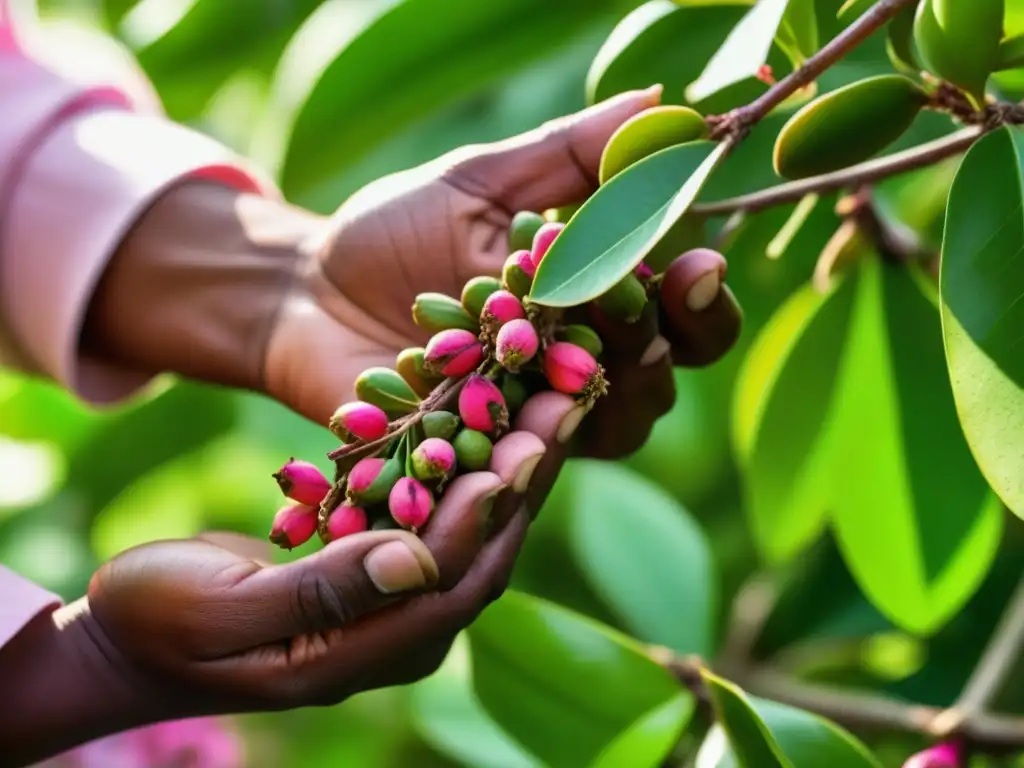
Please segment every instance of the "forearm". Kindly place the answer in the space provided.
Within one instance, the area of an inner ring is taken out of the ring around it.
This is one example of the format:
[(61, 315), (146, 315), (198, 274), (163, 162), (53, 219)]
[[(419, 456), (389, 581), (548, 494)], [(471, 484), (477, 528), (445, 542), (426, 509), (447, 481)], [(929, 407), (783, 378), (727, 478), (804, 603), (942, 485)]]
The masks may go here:
[(78, 603), (36, 617), (0, 651), (0, 768), (28, 765), (94, 739), (164, 718), (165, 700), (139, 689), (117, 669), (117, 655), (91, 627), (91, 618), (80, 614), (84, 603)]
[(215, 183), (191, 180), (169, 189), (138, 221), (119, 247), (93, 295), (84, 324), (82, 351), (91, 357), (155, 372), (167, 371), (232, 386), (259, 389), (266, 342), (281, 302), (286, 296), (305, 242), (319, 229), (322, 219), (286, 204)]

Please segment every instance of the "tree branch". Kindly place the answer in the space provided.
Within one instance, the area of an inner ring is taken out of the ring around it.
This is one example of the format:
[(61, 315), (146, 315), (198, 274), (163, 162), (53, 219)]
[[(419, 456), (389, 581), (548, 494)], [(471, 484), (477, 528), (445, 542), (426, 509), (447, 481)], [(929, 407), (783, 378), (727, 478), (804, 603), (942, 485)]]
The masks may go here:
[(935, 731), (945, 734), (955, 732), (962, 723), (969, 722), (981, 716), (990, 702), (999, 692), (1013, 666), (1018, 661), (1024, 641), (1024, 578), (1018, 585), (991, 639), (957, 701), (948, 709), (937, 716), (933, 724)]
[[(806, 683), (768, 668), (753, 666), (744, 671), (734, 670), (729, 678), (749, 694), (813, 712), (855, 731), (895, 732), (916, 733), (933, 739), (944, 738), (951, 735), (936, 728), (944, 709), (907, 703), (880, 695), (844, 692), (820, 684)], [(995, 753), (1018, 749), (1024, 745), (1024, 717), (1017, 717), (980, 713), (960, 722), (955, 732), (983, 751)], [(652, 651), (652, 657), (668, 670), (701, 701), (707, 700), (698, 660), (666, 656), (662, 648)]]
[(753, 212), (777, 205), (798, 201), (808, 193), (821, 193), (848, 187), (853, 187), (920, 168), (965, 151), (984, 131), (983, 127), (973, 126), (949, 135), (906, 150), (830, 173), (790, 182), (749, 194), (710, 203), (694, 205), (691, 209), (693, 213), (707, 216), (722, 215), (740, 211)]
[(796, 91), (810, 83), (888, 21), (900, 10), (916, 0), (880, 0), (842, 32), (814, 54), (802, 65), (750, 104), (736, 109), (719, 118), (712, 132), (712, 138), (728, 134), (734, 135), (743, 133)]

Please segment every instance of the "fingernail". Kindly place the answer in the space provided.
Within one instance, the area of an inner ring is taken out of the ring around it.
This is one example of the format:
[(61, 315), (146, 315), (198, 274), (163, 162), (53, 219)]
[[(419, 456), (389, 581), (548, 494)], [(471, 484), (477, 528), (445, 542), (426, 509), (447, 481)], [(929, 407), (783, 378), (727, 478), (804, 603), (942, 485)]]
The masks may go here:
[(524, 460), (517, 470), (512, 483), (512, 489), (515, 493), (520, 494), (524, 493), (528, 487), (535, 470), (544, 454), (539, 453)]
[(721, 278), (719, 270), (715, 269), (698, 279), (690, 289), (686, 296), (687, 307), (694, 312), (699, 312), (709, 307), (719, 294), (721, 287)]
[(559, 424), (556, 436), (557, 441), (562, 444), (567, 443), (571, 438), (580, 424), (588, 409), (586, 406), (578, 406), (566, 414)]
[(376, 547), (365, 558), (364, 567), (369, 577), (379, 591), (384, 594), (392, 594), (431, 586), (437, 582), (438, 576), (436, 565), (432, 562), (424, 562), (405, 541), (395, 540)]
[(481, 541), (485, 541), (490, 535), (493, 528), (493, 512), (496, 500), (500, 493), (508, 487), (508, 484), (503, 484), (478, 501), (475, 507), (477, 515), (480, 538)]
[(667, 339), (659, 334), (655, 336), (645, 350), (640, 360), (639, 365), (645, 367), (653, 364), (663, 359), (670, 350), (671, 346)]

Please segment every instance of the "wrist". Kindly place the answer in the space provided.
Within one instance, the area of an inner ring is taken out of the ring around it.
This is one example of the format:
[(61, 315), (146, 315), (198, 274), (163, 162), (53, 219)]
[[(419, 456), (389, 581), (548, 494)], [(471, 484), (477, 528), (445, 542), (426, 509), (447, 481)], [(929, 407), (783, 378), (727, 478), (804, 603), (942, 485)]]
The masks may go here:
[(175, 716), (173, 697), (136, 678), (126, 660), (106, 638), (89, 611), (85, 598), (54, 612), (39, 615), (0, 650), (0, 677), (4, 681), (0, 704), (0, 765), (26, 765), (63, 752), (94, 739)]
[(230, 386), (261, 390), (266, 345), (278, 311), (291, 286), (310, 239), (317, 234), (323, 219), (286, 204), (209, 182), (188, 181), (169, 190), (138, 220), (111, 260), (90, 302), (82, 337), (82, 350), (97, 358), (155, 373), (168, 372)]

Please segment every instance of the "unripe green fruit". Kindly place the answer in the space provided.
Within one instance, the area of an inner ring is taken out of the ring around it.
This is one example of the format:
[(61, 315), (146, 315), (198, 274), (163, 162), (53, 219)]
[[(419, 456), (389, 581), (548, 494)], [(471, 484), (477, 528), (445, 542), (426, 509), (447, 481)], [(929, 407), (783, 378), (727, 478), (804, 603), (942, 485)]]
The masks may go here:
[(811, 102), (800, 110), (785, 124), (775, 143), (773, 161), (776, 172), (782, 177), (794, 179), (823, 174), (867, 160), (893, 142), (908, 129), (928, 100), (928, 96), (916, 83), (901, 75), (881, 75), (856, 82), (833, 91)]
[(593, 329), (588, 326), (580, 324), (574, 324), (565, 327), (559, 334), (560, 339), (576, 345), (583, 348), (596, 359), (600, 357), (603, 351), (603, 343), (600, 337)]
[(424, 363), (425, 348), (420, 347), (404, 349), (396, 358), (396, 370), (419, 397), (424, 398), (428, 396), (438, 384), (444, 380), (444, 376), (436, 376), (425, 370)]
[(514, 374), (508, 373), (504, 377), (501, 387), (501, 391), (510, 414), (515, 414), (521, 409), (528, 396), (528, 392), (525, 386), (518, 376)]
[(675, 105), (660, 105), (640, 112), (623, 123), (611, 137), (604, 148), (599, 167), (599, 182), (603, 185), (620, 172), (650, 155), (667, 148), (699, 139), (707, 135), (708, 128), (703, 116), (691, 108)]
[(578, 210), (583, 206), (582, 202), (550, 209), (544, 212), (543, 217), (546, 222), (567, 223)]
[(490, 440), (484, 433), (469, 429), (463, 429), (456, 437), (452, 444), (455, 449), (457, 461), (460, 466), (471, 471), (478, 471), (488, 468), (493, 448)]
[(629, 323), (635, 322), (640, 318), (647, 303), (646, 290), (635, 274), (630, 273), (595, 301), (598, 305), (609, 317)]
[(441, 293), (429, 292), (419, 294), (416, 298), (412, 308), (413, 321), (420, 327), (432, 333), (450, 329), (461, 329), (479, 333), (479, 323), (463, 307), (460, 301)]
[(965, 90), (976, 102), (977, 107), (984, 105), (984, 90), (987, 79), (998, 63), (1000, 42), (1003, 35), (1004, 0), (921, 0), (914, 19), (913, 37), (919, 56), (927, 71)]
[(513, 257), (517, 255), (526, 254), (525, 260), (529, 263), (529, 252), (524, 250), (516, 253), (507, 260), (503, 268), (502, 281), (504, 288), (518, 298), (523, 299), (529, 292), (532, 286), (532, 276), (520, 266), (523, 262), (522, 258), (518, 259)]
[(413, 412), (417, 409), (420, 399), (405, 380), (396, 371), (383, 367), (373, 367), (364, 371), (355, 382), (355, 391), (358, 399), (378, 406), (391, 418)]
[(514, 215), (509, 227), (508, 238), (509, 251), (527, 250), (531, 248), (535, 234), (545, 222), (544, 218), (540, 214), (530, 211), (520, 211)]
[(385, 461), (378, 475), (366, 490), (355, 496), (359, 504), (365, 506), (382, 503), (386, 501), (392, 489), (401, 477), (405, 476), (405, 467), (404, 460), (398, 457), (393, 457)]
[(460, 423), (458, 416), (453, 413), (446, 411), (433, 411), (424, 415), (421, 423), (426, 437), (429, 438), (433, 437), (448, 440), (454, 436), (459, 427)]
[(465, 284), (461, 296), (461, 306), (474, 318), (479, 318), (485, 301), (489, 296), (502, 288), (502, 282), (494, 277), (480, 276), (472, 279)]

